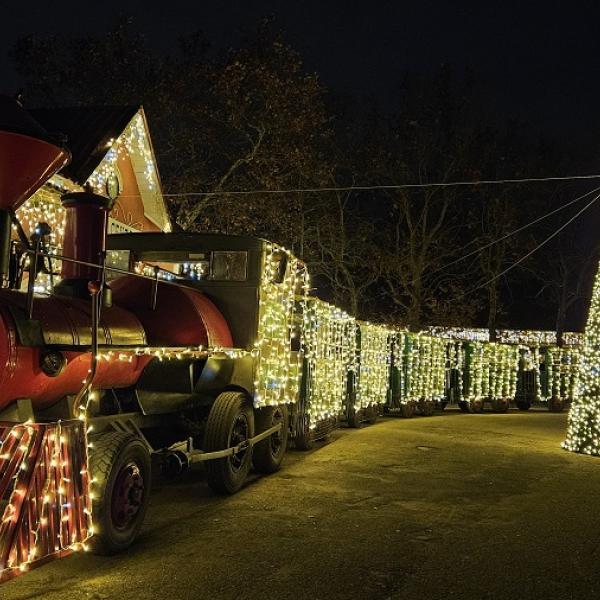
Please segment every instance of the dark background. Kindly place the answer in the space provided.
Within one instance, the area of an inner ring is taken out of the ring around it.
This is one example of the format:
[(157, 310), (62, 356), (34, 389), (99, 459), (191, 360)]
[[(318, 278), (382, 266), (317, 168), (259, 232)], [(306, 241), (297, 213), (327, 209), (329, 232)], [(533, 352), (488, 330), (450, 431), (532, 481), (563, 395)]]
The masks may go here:
[[(544, 164), (527, 149), (523, 156), (538, 159), (536, 170), (530, 174), (522, 164), (517, 177), (600, 173), (597, 159), (600, 87), (597, 76), (600, 57), (597, 29), (600, 7), (595, 2), (442, 2), (430, 0), (419, 2), (316, 2), (230, 1), (189, 3), (177, 1), (158, 3), (131, 1), (92, 3), (66, 1), (57, 3), (11, 3), (3, 8), (0, 47), (0, 92), (13, 93), (24, 85), (9, 54), (16, 41), (23, 36), (83, 37), (108, 32), (123, 17), (131, 17), (133, 28), (145, 35), (149, 48), (159, 55), (174, 52), (179, 38), (201, 29), (211, 44), (211, 54), (241, 45), (245, 32), (252, 32), (263, 17), (271, 16), (275, 27), (302, 58), (305, 70), (317, 72), (332, 99), (338, 97), (365, 114), (375, 106), (379, 112), (393, 114), (398, 110), (401, 87), (407, 72), (432, 77), (445, 64), (461, 76), (468, 72), (476, 83), (474, 109), (482, 121), (525, 131), (530, 142), (542, 137), (572, 159), (558, 164)], [(553, 309), (539, 311), (537, 292), (540, 286), (526, 275), (504, 291), (505, 303), (512, 308), (506, 316), (506, 326), (553, 328)], [(582, 235), (590, 249), (597, 250), (596, 238), (598, 210), (588, 212)], [(569, 316), (569, 328), (582, 328), (587, 310), (587, 299), (576, 303)], [(564, 201), (589, 188), (594, 183), (570, 186), (564, 197)], [(555, 190), (546, 187), (549, 199)], [(107, 90), (115, 83), (107, 80)]]
[(9, 2), (3, 7), (0, 61), (4, 91), (10, 92), (21, 84), (6, 54), (17, 38), (30, 33), (98, 33), (111, 27), (119, 15), (132, 15), (137, 28), (145, 33), (157, 50), (170, 49), (179, 36), (201, 28), (218, 48), (237, 44), (242, 30), (253, 28), (262, 16), (273, 15), (289, 43), (299, 51), (308, 69), (317, 71), (327, 86), (337, 91), (376, 99), (383, 105), (392, 108), (401, 75), (405, 70), (421, 72), (436, 69), (442, 62), (473, 70), (491, 113), (525, 119), (542, 132), (585, 143), (594, 142), (599, 124), (600, 84), (598, 79), (600, 52), (598, 29), (600, 6), (595, 2), (534, 1), (526, 2), (463, 2), (424, 0), (420, 2), (249, 1), (153, 2), (131, 1), (92, 3), (64, 0), (57, 3)]

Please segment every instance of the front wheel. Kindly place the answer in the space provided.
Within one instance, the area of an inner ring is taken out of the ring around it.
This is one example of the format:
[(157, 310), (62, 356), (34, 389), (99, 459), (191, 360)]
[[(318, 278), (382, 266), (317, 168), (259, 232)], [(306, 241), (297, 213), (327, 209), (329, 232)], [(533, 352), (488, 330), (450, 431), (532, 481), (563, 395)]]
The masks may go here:
[(528, 411), (531, 407), (531, 403), (526, 401), (518, 401), (516, 402), (517, 408), (521, 411)]
[(255, 420), (256, 430), (258, 435), (276, 425), (281, 424), (281, 429), (256, 445), (253, 452), (253, 463), (256, 470), (260, 472), (269, 474), (277, 471), (280, 467), (288, 445), (289, 425), (288, 408), (284, 405), (278, 406), (270, 406), (259, 409), (255, 413)]
[(131, 545), (141, 529), (148, 505), (151, 475), (151, 463), (149, 451), (145, 443), (137, 435), (121, 432), (112, 432), (99, 435), (91, 439), (89, 466), (94, 482), (91, 489), (94, 495), (92, 513), (95, 533), (91, 541), (92, 550), (98, 554), (106, 555), (124, 551)]
[[(233, 391), (221, 393), (216, 399), (209, 413), (204, 439), (204, 451), (209, 452), (219, 451), (238, 446), (251, 439), (254, 435), (254, 411), (251, 403), (245, 394)], [(244, 484), (252, 463), (252, 448), (248, 445), (243, 447), (234, 454), (226, 457), (207, 461), (206, 465), (208, 485), (216, 492), (222, 494), (232, 494), (238, 491)]]
[(432, 416), (435, 411), (435, 402), (431, 400), (420, 399), (418, 403), (418, 407), (419, 413), (423, 416)]

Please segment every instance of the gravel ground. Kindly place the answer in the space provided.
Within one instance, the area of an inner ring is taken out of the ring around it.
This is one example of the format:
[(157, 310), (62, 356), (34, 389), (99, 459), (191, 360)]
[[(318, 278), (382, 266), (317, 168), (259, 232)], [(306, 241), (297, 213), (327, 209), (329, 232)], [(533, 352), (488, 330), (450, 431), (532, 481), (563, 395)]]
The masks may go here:
[(447, 598), (482, 599), (593, 599), (600, 595), (600, 459), (570, 454), (558, 448), (566, 427), (566, 415), (541, 412), (470, 415), (449, 411), (431, 418), (387, 419), (359, 431), (339, 430), (330, 441), (307, 453), (289, 452), (282, 472), (265, 478), (255, 478), (236, 496), (218, 499), (208, 489), (199, 468), (173, 483), (156, 480), (144, 530), (132, 550), (118, 557), (73, 556), (38, 569), (0, 587), (0, 600), (42, 599), (46, 600), (102, 599), (143, 600), (294, 599), (382, 599), (423, 600)]

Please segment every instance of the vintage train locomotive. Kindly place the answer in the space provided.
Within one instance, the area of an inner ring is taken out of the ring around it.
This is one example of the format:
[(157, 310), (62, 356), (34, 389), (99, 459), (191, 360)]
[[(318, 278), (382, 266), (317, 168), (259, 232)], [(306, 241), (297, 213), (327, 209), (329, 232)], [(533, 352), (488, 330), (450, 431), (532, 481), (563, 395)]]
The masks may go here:
[[(359, 321), (335, 307), (312, 297), (306, 266), (285, 248), (251, 237), (177, 233), (105, 234), (110, 200), (87, 191), (63, 196), (67, 219), (62, 253), (54, 255), (45, 245), (47, 227), (42, 223), (28, 239), (15, 216), (16, 208), (68, 160), (68, 152), (15, 103), (3, 99), (0, 116), (0, 363), (0, 574), (82, 544), (93, 531), (92, 546), (97, 552), (115, 552), (128, 548), (140, 530), (149, 499), (152, 457), (168, 476), (179, 473), (195, 462), (205, 462), (209, 486), (220, 493), (233, 493), (241, 488), (251, 467), (264, 474), (278, 470), (291, 438), (301, 450), (324, 438), (343, 421), (353, 428), (375, 421), (380, 414), (410, 416), (416, 411), (428, 416), (448, 402), (457, 402), (462, 409), (478, 413), (486, 400), (501, 413), (518, 394), (526, 349), (510, 345), (464, 342), (432, 335), (409, 333)], [(559, 399), (573, 394), (575, 362), (560, 360), (567, 368), (556, 369)], [(40, 271), (53, 272), (60, 266), (60, 280), (49, 295), (34, 294), (34, 283)], [(26, 461), (33, 452), (33, 470)]]

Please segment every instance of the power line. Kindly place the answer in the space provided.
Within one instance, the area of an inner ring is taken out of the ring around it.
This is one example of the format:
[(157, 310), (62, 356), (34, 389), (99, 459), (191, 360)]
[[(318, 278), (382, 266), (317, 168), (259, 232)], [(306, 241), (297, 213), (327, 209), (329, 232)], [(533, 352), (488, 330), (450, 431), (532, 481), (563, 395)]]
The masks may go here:
[(205, 191), (174, 193), (164, 193), (163, 197), (217, 196), (230, 195), (252, 195), (267, 194), (271, 195), (299, 193), (314, 193), (364, 191), (379, 191), (409, 189), (438, 188), (466, 186), (495, 185), (523, 183), (533, 183), (600, 179), (600, 173), (591, 175), (579, 175), (536, 178), (460, 181), (405, 184), (346, 186), (340, 186), (307, 188), (244, 190), (221, 190), (209, 192)]
[(600, 198), (600, 194), (598, 194), (579, 211), (568, 220), (539, 244), (500, 273), (491, 278), (485, 282), (474, 288), (465, 292), (454, 299), (459, 299), (487, 286), (506, 274), (532, 255), (536, 252), (557, 235), (584, 212), (595, 202)]
[[(534, 225), (580, 201), (590, 195), (600, 191), (600, 187), (589, 191), (586, 193), (545, 214), (526, 224), (468, 253), (446, 264), (432, 272), (429, 274), (433, 275), (453, 265), (479, 253), (488, 248)], [(460, 249), (463, 250), (474, 242), (471, 242)]]

